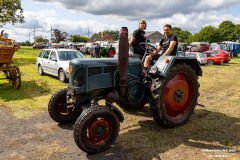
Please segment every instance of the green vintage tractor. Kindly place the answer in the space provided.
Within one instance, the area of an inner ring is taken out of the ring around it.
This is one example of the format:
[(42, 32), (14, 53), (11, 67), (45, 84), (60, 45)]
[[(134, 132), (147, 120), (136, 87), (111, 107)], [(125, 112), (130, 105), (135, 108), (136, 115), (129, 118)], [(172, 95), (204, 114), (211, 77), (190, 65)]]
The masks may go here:
[[(202, 70), (198, 63), (196, 58), (190, 57), (162, 56), (154, 63), (146, 76), (143, 75), (142, 64), (142, 60), (133, 55), (129, 56), (128, 52), (129, 48), (127, 34), (127, 28), (122, 27), (119, 44), (119, 52), (118, 59), (112, 58), (73, 59), (70, 63), (69, 71), (70, 77), (68, 88), (56, 92), (50, 99), (48, 107), (49, 113), (53, 120), (62, 124), (68, 123), (72, 121), (76, 121), (74, 127), (74, 139), (78, 147), (84, 151), (91, 154), (101, 152), (107, 149), (114, 143), (118, 136), (119, 132), (120, 124), (124, 119), (123, 115), (119, 109), (113, 105), (115, 102), (119, 106), (125, 109), (134, 109), (143, 107), (147, 103), (149, 103), (153, 118), (160, 126), (175, 127), (184, 124), (190, 117), (196, 105), (199, 94), (199, 89), (198, 76), (202, 76)], [(152, 45), (144, 44), (148, 50), (156, 50)], [(105, 99), (105, 105), (99, 105), (99, 100)]]

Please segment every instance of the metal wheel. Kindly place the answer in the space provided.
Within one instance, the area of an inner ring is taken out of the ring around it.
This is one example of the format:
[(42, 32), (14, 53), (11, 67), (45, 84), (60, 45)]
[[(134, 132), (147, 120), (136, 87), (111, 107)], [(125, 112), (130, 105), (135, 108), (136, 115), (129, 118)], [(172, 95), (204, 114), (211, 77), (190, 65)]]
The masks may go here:
[(197, 103), (197, 99), (199, 95), (198, 89), (200, 85), (197, 81), (197, 77), (194, 72), (190, 65), (183, 64), (178, 64), (173, 66), (166, 78), (158, 78), (153, 81), (152, 89), (153, 97), (153, 103), (151, 104), (151, 108), (154, 120), (159, 124), (164, 126), (173, 127), (178, 126), (184, 124), (188, 120), (192, 113)]
[(214, 63), (214, 61), (213, 60), (209, 60), (207, 61), (208, 65), (213, 65)]
[(14, 68), (11, 72), (12, 76), (11, 74), (11, 79), (12, 85), (15, 89), (19, 89), (21, 85), (21, 75), (19, 67), (15, 66), (12, 68)]
[(42, 76), (44, 73), (41, 65), (38, 65), (38, 74)]
[(58, 75), (59, 80), (64, 83), (68, 80), (67, 79), (64, 71), (62, 70), (64, 69), (60, 69)]
[(116, 141), (119, 131), (119, 121), (117, 117), (108, 107), (96, 105), (87, 109), (80, 115), (76, 122), (74, 126), (74, 138), (75, 142), (79, 148), (88, 153), (92, 154), (101, 152), (107, 149)]

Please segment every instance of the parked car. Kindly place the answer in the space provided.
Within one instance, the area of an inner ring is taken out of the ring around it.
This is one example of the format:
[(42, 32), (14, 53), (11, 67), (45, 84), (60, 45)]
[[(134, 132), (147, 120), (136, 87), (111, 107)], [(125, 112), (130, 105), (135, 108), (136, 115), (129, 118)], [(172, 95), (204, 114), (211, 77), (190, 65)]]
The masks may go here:
[(207, 63), (207, 60), (206, 59), (207, 55), (203, 53), (197, 52), (185, 52), (185, 56), (196, 57), (199, 63), (199, 64), (204, 65), (208, 64)]
[(203, 52), (209, 50), (210, 48), (210, 44), (206, 42), (193, 42), (189, 44), (191, 45), (195, 45), (199, 48), (199, 52)]
[(38, 71), (39, 75), (48, 74), (53, 76), (58, 77), (61, 82), (67, 82), (67, 81), (69, 77), (69, 61), (75, 58), (86, 58), (82, 53), (76, 50), (70, 49), (60, 49), (52, 48), (50, 49), (44, 49), (39, 53), (36, 64), (38, 68)]
[(229, 53), (227, 51), (223, 50), (210, 50), (203, 52), (206, 54), (207, 53), (211, 54), (215, 54), (215, 55), (223, 58), (223, 62), (226, 63), (228, 63), (230, 61), (231, 57)]
[(35, 43), (33, 46), (33, 48), (36, 48), (41, 49), (45, 48), (49, 46), (49, 43), (47, 42), (43, 42), (39, 43)]
[(207, 60), (207, 64), (211, 65), (215, 64), (219, 65), (223, 63), (223, 58), (219, 56), (218, 56), (215, 54), (209, 53), (211, 52), (206, 52), (205, 54), (207, 55), (206, 60)]

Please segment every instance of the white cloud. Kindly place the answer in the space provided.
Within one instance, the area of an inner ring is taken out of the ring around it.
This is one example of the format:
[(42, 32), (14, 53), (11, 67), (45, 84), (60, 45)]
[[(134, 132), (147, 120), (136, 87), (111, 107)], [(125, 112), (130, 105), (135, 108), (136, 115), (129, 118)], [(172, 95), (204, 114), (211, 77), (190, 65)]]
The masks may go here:
[(51, 27), (59, 29), (71, 34), (78, 34), (87, 36), (88, 28), (92, 34), (105, 30), (111, 29), (112, 30), (120, 29), (121, 26), (127, 26), (130, 32), (137, 28), (137, 23), (139, 19), (143, 18), (147, 20), (148, 25), (147, 30), (158, 30), (162, 33), (162, 27), (164, 23), (169, 23), (184, 30), (187, 30), (193, 33), (199, 32), (200, 29), (208, 25), (211, 25), (217, 27), (223, 20), (229, 20), (238, 25), (240, 21), (240, 14), (237, 10), (240, 5), (238, 0), (201, 0), (197, 1), (189, 0), (183, 0), (179, 1), (173, 0), (148, 0), (150, 1), (142, 0), (134, 0), (130, 1), (122, 0), (70, 0), (30, 0), (27, 2), (22, 2), (24, 10), (25, 22), (24, 24), (7, 25), (3, 27), (12, 39), (12, 37), (20, 41), (25, 41), (29, 39), (28, 34), (31, 33), (31, 42), (33, 37), (33, 30), (35, 25), (36, 32), (35, 36), (42, 35), (43, 37), (50, 38), (50, 32), (48, 32)]

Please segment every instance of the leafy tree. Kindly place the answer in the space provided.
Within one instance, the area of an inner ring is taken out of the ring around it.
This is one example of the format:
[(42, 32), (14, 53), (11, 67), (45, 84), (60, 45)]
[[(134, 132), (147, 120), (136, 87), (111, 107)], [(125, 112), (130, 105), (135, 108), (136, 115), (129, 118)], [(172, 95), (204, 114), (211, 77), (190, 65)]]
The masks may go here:
[(86, 42), (90, 39), (89, 38), (78, 35), (71, 35), (70, 38), (71, 41), (74, 42)]
[[(119, 38), (120, 32), (116, 30), (105, 30), (103, 31), (98, 33), (99, 36), (101, 33), (106, 34), (110, 34), (113, 38), (114, 40), (118, 40)], [(93, 36), (93, 35), (92, 34), (92, 36)]]
[(195, 34), (190, 36), (187, 41), (189, 43), (193, 42), (197, 42), (201, 41), (201, 35), (199, 33), (195, 33)]
[(20, 23), (24, 23), (23, 8), (22, 10), (21, 4), (21, 0), (0, 0), (0, 27), (8, 23), (10, 23), (14, 24), (19, 22)]
[(234, 40), (237, 41), (237, 39), (239, 43), (240, 39), (240, 24), (236, 24), (234, 28)]
[(58, 43), (61, 41), (66, 41), (67, 39), (68, 34), (65, 32), (63, 32), (57, 29), (54, 29), (55, 42)]
[(199, 33), (199, 41), (212, 43), (213, 42), (219, 42), (220, 38), (220, 35), (218, 31), (215, 27), (211, 26), (207, 26), (203, 28), (202, 28)]
[(188, 38), (192, 35), (189, 31), (184, 30), (180, 30), (182, 29), (178, 27), (173, 27), (172, 30), (173, 35), (174, 35), (178, 37), (178, 41), (181, 42), (187, 42)]
[(220, 36), (220, 41), (226, 41), (233, 40), (234, 38), (234, 30), (235, 24), (228, 20), (225, 21), (224, 21), (218, 26), (218, 30), (220, 34), (221, 38)]
[(49, 42), (49, 40), (45, 38), (44, 38), (41, 36), (36, 36), (34, 40), (34, 42)]

